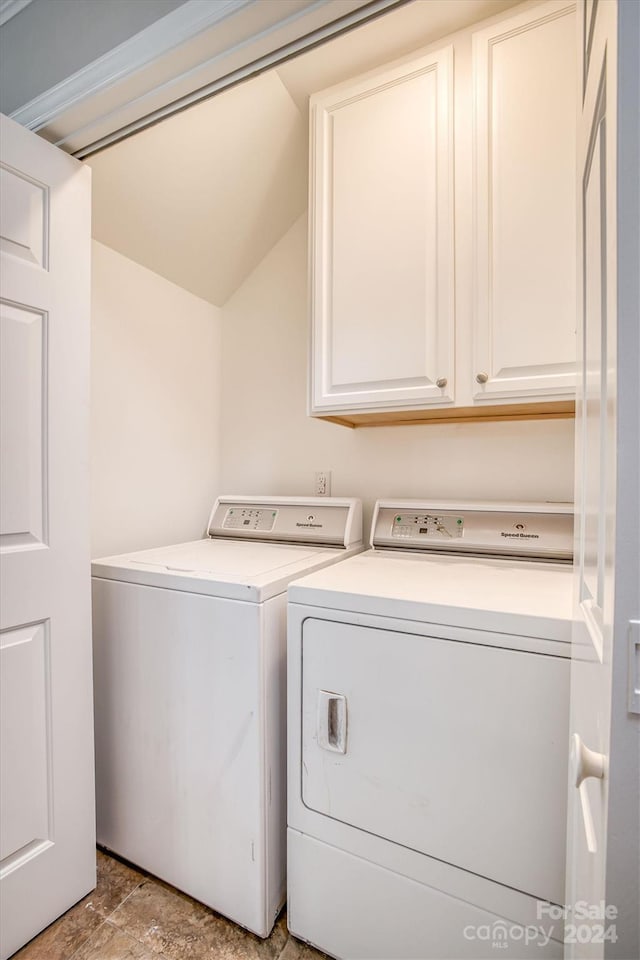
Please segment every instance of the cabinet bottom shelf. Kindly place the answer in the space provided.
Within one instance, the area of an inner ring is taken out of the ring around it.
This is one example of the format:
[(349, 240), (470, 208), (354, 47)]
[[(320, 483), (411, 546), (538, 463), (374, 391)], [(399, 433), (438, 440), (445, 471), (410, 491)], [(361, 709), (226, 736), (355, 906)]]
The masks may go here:
[(467, 407), (432, 409), (414, 409), (390, 411), (371, 411), (339, 415), (321, 414), (312, 414), (316, 418), (351, 428), (397, 425), (483, 422), (493, 422), (518, 420), (563, 419), (575, 417), (575, 402), (571, 400), (497, 405), (478, 407)]

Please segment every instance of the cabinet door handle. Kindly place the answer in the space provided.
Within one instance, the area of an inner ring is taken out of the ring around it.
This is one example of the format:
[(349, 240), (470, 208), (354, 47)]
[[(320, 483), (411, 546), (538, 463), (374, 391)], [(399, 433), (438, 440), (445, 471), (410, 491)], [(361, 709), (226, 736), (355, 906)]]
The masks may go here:
[(480, 384), (484, 384), (488, 381), (489, 377), (487, 373), (483, 372), (481, 372), (476, 375), (476, 382)]
[(448, 381), (446, 377), (442, 377), (437, 379), (436, 383), (437, 387), (441, 388), (445, 388), (447, 385)]
[(318, 696), (317, 737), (318, 745), (323, 749), (342, 754), (346, 753), (347, 721), (347, 705), (345, 696), (319, 689)]

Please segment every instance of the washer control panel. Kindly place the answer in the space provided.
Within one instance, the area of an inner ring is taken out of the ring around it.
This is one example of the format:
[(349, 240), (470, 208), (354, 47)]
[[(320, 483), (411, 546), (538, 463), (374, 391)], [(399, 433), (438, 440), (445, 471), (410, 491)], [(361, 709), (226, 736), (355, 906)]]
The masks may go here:
[(392, 528), (392, 537), (400, 539), (426, 537), (451, 539), (463, 537), (464, 528), (464, 516), (453, 516), (442, 513), (424, 513), (402, 512), (394, 516)]
[(277, 509), (242, 507), (238, 505), (228, 509), (222, 523), (222, 529), (227, 530), (260, 531), (272, 532), (278, 513)]
[(235, 497), (221, 496), (216, 500), (209, 519), (207, 532), (209, 537), (224, 537), (236, 540), (248, 539), (256, 542), (263, 541), (325, 545), (346, 548), (362, 542), (362, 507), (361, 500), (350, 498), (316, 497), (305, 498), (293, 497), (284, 498), (239, 496)]

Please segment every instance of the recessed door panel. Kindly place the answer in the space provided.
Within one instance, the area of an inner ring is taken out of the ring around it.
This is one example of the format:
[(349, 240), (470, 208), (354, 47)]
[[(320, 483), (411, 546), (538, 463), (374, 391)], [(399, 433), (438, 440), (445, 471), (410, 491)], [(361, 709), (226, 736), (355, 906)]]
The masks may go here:
[(48, 668), (48, 624), (44, 622), (25, 627), (0, 632), (1, 721), (0, 726), (0, 793), (3, 824), (0, 841), (0, 869), (6, 869), (15, 856), (34, 844), (46, 842), (50, 839), (50, 808), (51, 800), (49, 758), (49, 746), (51, 731), (49, 727), (50, 704)]
[(3, 166), (0, 170), (0, 192), (2, 199), (1, 211), (0, 250), (36, 266), (47, 268), (48, 240), (48, 191), (47, 187), (16, 171)]
[(44, 541), (46, 485), (45, 465), (46, 409), (46, 318), (41, 312), (0, 302), (0, 362), (1, 366), (0, 439), (2, 450), (12, 452), (0, 460), (0, 549), (26, 546)]
[(564, 885), (569, 661), (559, 658), (307, 618), (303, 625), (302, 796), (307, 808), (541, 898), (562, 902)]
[[(436, 213), (437, 155), (437, 86), (435, 69), (342, 105), (332, 113), (333, 158), (332, 239), (332, 308), (334, 321), (331, 348), (332, 379), (334, 387), (364, 386), (373, 382), (419, 380), (425, 376), (425, 364), (434, 364), (436, 355), (437, 277)], [(407, 123), (407, 116), (422, 117), (423, 123)]]

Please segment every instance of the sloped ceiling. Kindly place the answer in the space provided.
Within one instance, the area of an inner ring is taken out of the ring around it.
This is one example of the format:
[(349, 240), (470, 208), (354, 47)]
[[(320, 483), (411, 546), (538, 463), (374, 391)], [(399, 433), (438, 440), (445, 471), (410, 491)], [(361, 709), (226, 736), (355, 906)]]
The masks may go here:
[(401, 56), (516, 5), (519, 0), (415, 0), (393, 12), (244, 83), (113, 146), (87, 160), (93, 171), (93, 234), (96, 239), (213, 304), (221, 306), (305, 210), (307, 202), (307, 106), (309, 94)]
[(221, 306), (306, 208), (307, 158), (307, 125), (277, 74), (271, 71), (171, 118), (89, 159), (93, 174), (93, 236), (106, 245), (212, 303)]

